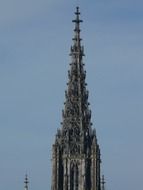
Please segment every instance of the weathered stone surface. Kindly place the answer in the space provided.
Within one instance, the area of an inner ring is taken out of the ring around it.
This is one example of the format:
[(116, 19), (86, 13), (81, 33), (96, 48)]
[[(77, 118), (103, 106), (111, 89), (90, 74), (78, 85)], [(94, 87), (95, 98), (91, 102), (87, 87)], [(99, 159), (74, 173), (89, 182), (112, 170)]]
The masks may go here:
[(91, 128), (91, 112), (89, 108), (88, 97), (88, 92), (86, 89), (86, 82), (85, 84), (86, 73), (84, 69), (83, 59), (84, 53), (84, 49), (81, 45), (80, 30), (80, 22), (82, 22), (79, 17), (80, 14), (78, 6), (75, 15), (76, 13), (76, 19), (72, 21), (76, 24), (75, 25), (73, 43), (70, 54), (71, 58), (70, 71), (68, 71), (68, 77), (69, 79), (68, 84), (68, 88), (65, 94), (66, 101), (65, 102), (65, 107), (63, 111), (63, 115), (62, 128), (58, 130), (53, 148), (52, 161), (53, 165), (52, 176), (52, 190), (100, 190), (100, 151), (99, 146), (97, 142), (95, 130)]

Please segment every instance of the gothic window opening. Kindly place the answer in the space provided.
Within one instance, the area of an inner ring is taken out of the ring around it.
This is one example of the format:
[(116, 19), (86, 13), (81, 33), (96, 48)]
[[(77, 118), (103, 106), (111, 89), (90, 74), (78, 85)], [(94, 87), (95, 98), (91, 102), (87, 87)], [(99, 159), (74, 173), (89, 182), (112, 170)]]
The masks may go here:
[(72, 162), (71, 166), (70, 175), (70, 190), (78, 190), (79, 185), (79, 181), (78, 178), (79, 180), (79, 176), (78, 165), (77, 164), (73, 164)]
[(80, 20), (80, 14), (78, 6), (75, 13), (76, 17), (73, 21), (75, 24), (73, 43), (70, 54), (71, 58), (70, 70), (68, 73), (69, 80), (67, 84), (68, 85), (67, 90), (65, 94), (66, 99), (64, 105), (64, 109), (62, 112), (62, 128), (57, 133), (53, 148), (52, 163), (53, 161), (52, 180), (52, 190), (101, 190), (100, 179), (100, 151), (99, 146), (97, 142), (96, 134), (92, 128), (91, 117), (91, 112), (89, 107), (88, 98), (88, 91), (86, 88), (86, 72), (84, 69), (84, 65), (83, 60), (84, 52), (83, 48), (81, 44), (80, 31), (80, 24), (83, 20)]
[(74, 165), (72, 165), (70, 171), (70, 190), (74, 190)]
[(78, 167), (76, 164), (75, 171), (75, 177), (76, 175), (75, 182), (75, 190), (78, 190), (79, 179), (78, 181), (79, 177), (79, 174)]

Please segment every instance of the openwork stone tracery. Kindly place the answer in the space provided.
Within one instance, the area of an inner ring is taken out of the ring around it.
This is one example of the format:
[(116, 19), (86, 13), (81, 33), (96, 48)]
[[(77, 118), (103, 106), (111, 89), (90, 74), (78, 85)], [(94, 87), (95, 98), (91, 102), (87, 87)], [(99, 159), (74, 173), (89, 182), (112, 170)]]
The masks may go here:
[(91, 112), (89, 108), (88, 97), (88, 92), (86, 88), (86, 84), (85, 80), (86, 76), (86, 72), (84, 69), (83, 57), (84, 55), (84, 49), (81, 45), (80, 30), (80, 23), (83, 21), (79, 19), (80, 14), (78, 6), (75, 15), (76, 13), (76, 19), (72, 21), (76, 24), (75, 25), (73, 43), (70, 54), (71, 58), (70, 70), (68, 72), (68, 78), (69, 78), (67, 91), (65, 93), (65, 106), (62, 115), (63, 119), (62, 124), (62, 128), (58, 130), (53, 148), (52, 163), (53, 163), (52, 180), (52, 190), (100, 190), (100, 151), (99, 146), (97, 142), (95, 129), (92, 129), (91, 125)]

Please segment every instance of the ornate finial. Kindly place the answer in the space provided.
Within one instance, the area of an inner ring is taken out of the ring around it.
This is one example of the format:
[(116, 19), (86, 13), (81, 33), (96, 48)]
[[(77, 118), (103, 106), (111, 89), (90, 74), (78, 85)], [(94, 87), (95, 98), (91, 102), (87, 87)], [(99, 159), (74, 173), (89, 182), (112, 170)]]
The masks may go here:
[(76, 19), (72, 21), (79, 24), (79, 23), (84, 21), (80, 20), (79, 16), (80, 14), (79, 7), (76, 7), (76, 13), (75, 11)]
[(72, 22), (76, 23), (75, 24), (75, 30), (74, 28), (75, 35), (73, 39), (75, 47), (76, 46), (79, 50), (80, 46), (80, 40), (81, 42), (80, 34), (80, 30), (81, 32), (80, 27), (80, 23), (84, 21), (80, 20), (79, 16), (80, 14), (79, 7), (76, 7), (76, 12), (75, 13), (76, 17)]
[(76, 10), (75, 14), (77, 15), (80, 15), (79, 8), (77, 5)]
[(26, 173), (25, 178), (25, 182), (24, 180), (25, 187), (24, 185), (25, 190), (28, 190), (28, 186), (29, 182), (28, 179), (28, 175)]
[(106, 184), (105, 180), (104, 175), (102, 175), (101, 184), (101, 190), (105, 190), (105, 182)]

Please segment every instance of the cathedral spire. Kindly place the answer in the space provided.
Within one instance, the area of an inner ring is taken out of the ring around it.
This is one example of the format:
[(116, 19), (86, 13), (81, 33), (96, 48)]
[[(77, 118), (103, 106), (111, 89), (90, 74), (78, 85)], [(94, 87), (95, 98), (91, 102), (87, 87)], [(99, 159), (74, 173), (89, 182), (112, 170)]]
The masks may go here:
[[(68, 84), (68, 88), (66, 92), (66, 95), (65, 108), (63, 112), (63, 127), (68, 127), (68, 129), (71, 125), (74, 121), (77, 125), (78, 124), (80, 129), (85, 129), (83, 128), (89, 129), (91, 124), (90, 122), (91, 112), (88, 107), (89, 107), (88, 98), (88, 92), (86, 89), (86, 84), (85, 80), (86, 76), (86, 72), (84, 69), (83, 57), (84, 55), (84, 50), (83, 46), (81, 46), (80, 28), (80, 24), (82, 21), (80, 17), (79, 7), (77, 7), (75, 13), (76, 17), (73, 21), (75, 24), (73, 44), (71, 47), (71, 52), (70, 54), (71, 58), (71, 62), (70, 66), (71, 66), (70, 70), (68, 73), (68, 77), (69, 79)], [(69, 123), (67, 126), (67, 122)]]
[(25, 182), (24, 180), (25, 187), (24, 185), (24, 190), (28, 190), (28, 186), (29, 182), (28, 179), (28, 175), (26, 173), (25, 178)]
[(79, 7), (76, 7), (76, 13), (75, 11), (76, 18), (71, 22), (75, 23), (74, 34), (73, 40), (74, 44), (71, 48), (71, 54), (70, 54), (71, 56), (76, 55), (77, 55), (77, 57), (78, 59), (80, 55), (82, 56), (84, 55), (83, 48), (82, 46), (81, 48), (81, 40), (82, 40), (80, 36), (81, 29), (80, 28), (80, 23), (83, 22), (80, 18), (80, 14)]
[(100, 169), (100, 149), (97, 143), (96, 134), (95, 130), (92, 129), (91, 124), (91, 112), (89, 108), (88, 97), (88, 92), (86, 88), (86, 81), (85, 83), (86, 76), (86, 72), (84, 69), (83, 57), (84, 55), (84, 49), (81, 44), (80, 29), (80, 23), (81, 23), (79, 7), (77, 7), (75, 13), (76, 17), (73, 21), (75, 24), (73, 41), (73, 45), (71, 47), (70, 54), (71, 58), (70, 69), (68, 72), (68, 78), (67, 89), (65, 92), (65, 99), (62, 122), (62, 127), (57, 132), (55, 143), (53, 144), (52, 163), (53, 164), (52, 171), (52, 190), (101, 190)]
[(74, 19), (73, 21), (75, 24), (75, 30), (74, 28), (75, 35), (73, 39), (75, 47), (77, 47), (77, 52), (75, 53), (80, 53), (80, 47), (81, 49), (80, 40), (81, 42), (80, 34), (80, 30), (81, 32), (80, 27), (80, 23), (84, 21), (80, 20), (79, 15), (80, 15), (79, 8), (78, 6), (76, 9), (75, 15), (76, 15), (75, 21)]

